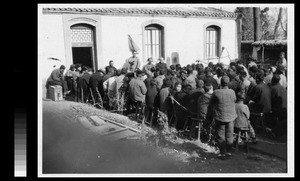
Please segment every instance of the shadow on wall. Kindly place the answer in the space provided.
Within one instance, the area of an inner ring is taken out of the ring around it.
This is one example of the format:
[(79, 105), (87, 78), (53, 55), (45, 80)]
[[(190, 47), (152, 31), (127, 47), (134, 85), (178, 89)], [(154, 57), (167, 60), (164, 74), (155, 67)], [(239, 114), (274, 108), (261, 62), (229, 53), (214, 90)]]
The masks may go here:
[(172, 52), (171, 55), (172, 65), (180, 64), (179, 63), (179, 53), (177, 52)]

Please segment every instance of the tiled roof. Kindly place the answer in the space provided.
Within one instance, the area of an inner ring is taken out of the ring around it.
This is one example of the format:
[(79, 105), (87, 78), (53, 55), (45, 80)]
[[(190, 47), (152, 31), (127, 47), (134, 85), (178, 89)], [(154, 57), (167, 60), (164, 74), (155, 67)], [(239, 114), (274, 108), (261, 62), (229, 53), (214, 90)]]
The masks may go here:
[(252, 46), (257, 46), (261, 45), (268, 46), (287, 46), (287, 40), (263, 40), (261, 41), (257, 41), (252, 43)]
[(223, 17), (227, 18), (236, 19), (237, 15), (236, 13), (226, 11), (214, 8), (205, 8), (201, 7), (193, 8), (172, 8), (160, 7), (158, 8), (43, 8), (43, 13), (61, 13), (76, 14), (80, 13), (87, 14), (112, 15), (130, 15), (134, 16), (138, 15), (159, 16), (169, 16), (194, 17)]

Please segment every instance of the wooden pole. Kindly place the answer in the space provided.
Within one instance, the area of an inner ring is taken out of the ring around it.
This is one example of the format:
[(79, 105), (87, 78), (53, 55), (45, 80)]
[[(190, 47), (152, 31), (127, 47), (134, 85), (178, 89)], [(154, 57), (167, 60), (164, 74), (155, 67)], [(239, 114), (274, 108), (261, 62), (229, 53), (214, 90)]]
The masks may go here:
[(264, 67), (264, 45), (262, 45), (262, 67)]

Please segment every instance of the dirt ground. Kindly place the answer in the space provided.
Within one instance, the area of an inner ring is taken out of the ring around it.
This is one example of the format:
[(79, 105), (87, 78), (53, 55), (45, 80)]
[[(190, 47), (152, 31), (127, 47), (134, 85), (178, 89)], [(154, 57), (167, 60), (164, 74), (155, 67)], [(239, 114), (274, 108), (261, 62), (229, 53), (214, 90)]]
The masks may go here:
[[(215, 158), (218, 152), (217, 148), (208, 145), (197, 141), (180, 138), (173, 132), (166, 134), (159, 133), (156, 130), (143, 125), (125, 116), (95, 108), (89, 105), (68, 101), (52, 102), (54, 101), (43, 101), (43, 173), (189, 173), (193, 174), (198, 173), (287, 173), (286, 161), (270, 156), (261, 154), (251, 151), (247, 154), (240, 150), (232, 155), (232, 159), (222, 160)], [(81, 116), (92, 116), (95, 115), (105, 117), (140, 130), (142, 133), (137, 137), (130, 139), (118, 141), (113, 143), (103, 139), (98, 135), (89, 132), (78, 123), (77, 118)]]

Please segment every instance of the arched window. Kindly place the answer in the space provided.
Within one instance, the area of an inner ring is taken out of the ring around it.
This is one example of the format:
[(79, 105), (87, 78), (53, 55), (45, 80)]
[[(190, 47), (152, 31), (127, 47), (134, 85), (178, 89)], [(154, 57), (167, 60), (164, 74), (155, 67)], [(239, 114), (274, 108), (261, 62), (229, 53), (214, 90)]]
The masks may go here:
[(155, 60), (159, 58), (160, 57), (164, 57), (164, 38), (163, 40), (164, 33), (163, 29), (164, 30), (162, 26), (157, 24), (151, 24), (145, 27), (145, 53), (147, 58), (151, 57)]
[(94, 42), (95, 34), (94, 27), (90, 25), (86, 24), (76, 24), (72, 26), (71, 27), (71, 36), (70, 34), (71, 41), (73, 60), (73, 64), (79, 63), (83, 65), (83, 66), (87, 66), (96, 70), (97, 68), (96, 54), (95, 47), (95, 40)]
[(206, 27), (206, 39), (205, 46), (206, 44), (205, 51), (206, 58), (210, 58), (219, 57), (220, 55), (220, 27), (213, 25)]

